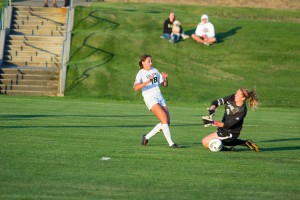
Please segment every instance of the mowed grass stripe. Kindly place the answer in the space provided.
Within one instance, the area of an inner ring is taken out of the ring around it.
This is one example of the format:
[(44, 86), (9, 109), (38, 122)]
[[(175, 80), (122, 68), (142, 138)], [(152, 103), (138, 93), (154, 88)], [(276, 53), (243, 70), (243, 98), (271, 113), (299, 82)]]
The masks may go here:
[[(141, 135), (151, 129), (157, 121), (142, 104), (116, 103), (97, 100), (49, 98), (28, 98), (24, 109), (11, 105), (19, 105), (25, 101), (21, 98), (1, 97), (1, 111), (10, 106), (10, 113), (1, 114), (0, 155), (1, 198), (15, 198), (19, 196), (37, 199), (44, 197), (50, 199), (148, 199), (151, 192), (151, 198), (163, 199), (168, 196), (177, 199), (214, 199), (215, 197), (253, 199), (243, 195), (256, 193), (256, 198), (269, 199), (281, 199), (286, 197), (296, 200), (299, 196), (299, 157), (294, 155), (299, 154), (299, 138), (297, 129), (287, 129), (285, 124), (290, 124), (285, 119), (298, 117), (299, 109), (263, 108), (255, 112), (250, 111), (245, 124), (241, 137), (246, 138), (250, 137), (259, 144), (262, 150), (259, 154), (239, 146), (240, 153), (213, 153), (203, 148), (201, 144), (201, 138), (205, 135), (214, 131), (214, 127), (204, 128), (197, 119), (199, 112), (206, 112), (205, 108), (195, 108), (188, 105), (174, 105), (170, 107), (174, 124), (171, 128), (174, 140), (187, 148), (175, 150), (168, 147), (162, 132), (153, 138), (147, 147), (140, 146)], [(256, 117), (269, 119), (256, 126), (251, 126)], [(111, 157), (109, 161), (101, 161), (101, 157)], [(232, 185), (231, 193), (224, 189)], [(201, 196), (209, 191), (215, 194)], [(220, 117), (223, 111), (220, 110), (216, 117)], [(47, 108), (41, 109), (41, 104), (47, 105)], [(94, 107), (94, 109), (83, 109), (86, 107)], [(273, 124), (276, 128), (268, 127)]]

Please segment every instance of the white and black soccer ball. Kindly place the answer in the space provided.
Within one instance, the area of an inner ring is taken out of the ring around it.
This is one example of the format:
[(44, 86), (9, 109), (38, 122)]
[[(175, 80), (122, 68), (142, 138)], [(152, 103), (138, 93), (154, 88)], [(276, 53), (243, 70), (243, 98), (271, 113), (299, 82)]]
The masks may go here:
[(214, 152), (217, 152), (221, 150), (223, 146), (222, 143), (223, 142), (219, 139), (213, 139), (209, 141), (209, 149)]

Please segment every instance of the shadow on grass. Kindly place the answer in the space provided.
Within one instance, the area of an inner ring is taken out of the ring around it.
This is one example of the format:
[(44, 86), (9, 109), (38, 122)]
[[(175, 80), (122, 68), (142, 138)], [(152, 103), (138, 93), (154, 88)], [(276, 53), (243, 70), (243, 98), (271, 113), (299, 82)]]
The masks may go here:
[[(73, 56), (83, 48), (86, 47), (93, 50), (90, 54), (85, 57), (84, 60), (92, 56), (96, 53), (99, 53), (104, 55), (102, 59), (101, 60), (91, 61), (92, 62), (86, 61), (74, 63), (72, 66), (70, 63), (70, 68), (75, 68), (75, 70), (77, 73), (77, 77), (73, 80), (71, 84), (67, 86), (65, 91), (67, 92), (71, 90), (90, 76), (89, 71), (90, 71), (95, 68), (98, 67), (102, 66), (109, 62), (113, 59), (114, 55), (113, 53), (106, 51), (102, 49), (91, 46), (87, 44), (87, 40), (91, 37), (97, 33), (93, 33), (91, 34), (85, 38), (83, 45), (75, 51), (76, 52), (72, 55), (70, 60), (71, 60)], [(84, 66), (89, 66), (89, 68), (88, 68), (81, 73), (83, 74), (79, 74), (79, 71), (78, 73), (80, 67), (86, 67)]]
[(243, 27), (238, 26), (238, 27), (233, 28), (226, 32), (218, 33), (216, 34), (217, 42), (217, 43), (221, 43), (224, 42), (224, 39), (231, 36), (235, 35), (238, 30), (242, 28)]
[(260, 141), (263, 142), (277, 142), (290, 141), (300, 140), (300, 138), (284, 138), (286, 139), (282, 139), (270, 140)]
[(260, 151), (264, 152), (273, 151), (287, 151), (296, 150), (300, 150), (300, 146), (293, 146), (291, 147), (283, 147), (269, 148), (260, 148)]
[(190, 30), (184, 31), (185, 34), (190, 36), (195, 33), (195, 30), (197, 29), (192, 29)]
[[(100, 10), (95, 10), (91, 12), (87, 15), (87, 16), (78, 21), (74, 27), (73, 26), (73, 30), (75, 30), (75, 33), (77, 28), (80, 29), (80, 25), (83, 24), (87, 24), (92, 21), (95, 21), (95, 23), (90, 23), (90, 25), (89, 27), (85, 27), (83, 28), (84, 30), (82, 31), (90, 30), (88, 29), (94, 28), (101, 23), (105, 23), (108, 24), (108, 27), (105, 28), (107, 29), (111, 28), (112, 30), (117, 28), (119, 25), (120, 24), (113, 21), (103, 18), (96, 16), (97, 12), (98, 13), (104, 12)], [(99, 31), (98, 29), (97, 31)]]
[[(86, 48), (85, 52), (91, 52), (88, 54), (82, 59), (84, 61), (74, 62), (74, 64), (69, 63), (70, 67), (68, 68), (74, 68), (75, 72), (76, 70), (77, 77), (73, 80), (71, 84), (67, 86), (65, 91), (67, 92), (71, 90), (90, 76), (89, 71), (97, 67), (103, 66), (112, 60), (114, 56), (114, 54), (103, 49), (98, 48), (94, 46), (92, 46), (88, 44), (88, 40), (94, 36), (99, 37), (99, 41), (101, 36), (98, 30), (94, 30), (97, 32), (94, 32), (88, 35), (84, 40), (83, 44), (71, 55), (70, 60), (72, 60), (72, 58), (76, 57), (77, 54), (80, 54), (80, 51)], [(74, 27), (74, 30), (79, 29), (80, 24), (87, 24), (89, 23), (85, 21), (94, 21), (94, 23), (90, 23), (89, 27), (85, 27), (82, 31), (86, 31), (97, 26), (102, 23), (104, 22), (109, 25), (104, 27), (106, 28), (104, 29), (112, 29), (112, 30), (118, 27), (119, 25), (118, 23), (96, 16), (95, 14), (102, 11), (97, 10), (96, 11), (92, 11), (89, 15), (80, 20), (79, 21)], [(91, 61), (87, 58), (92, 58), (95, 54), (100, 54), (102, 58), (101, 60), (95, 60)], [(90, 66), (80, 74), (79, 73), (79, 68), (83, 67), (87, 67), (85, 66)], [(80, 33), (80, 31), (74, 31), (73, 35), (71, 37), (75, 37), (77, 33)]]
[[(238, 27), (233, 28), (229, 30), (226, 32), (216, 33), (217, 43), (221, 43), (224, 42), (224, 39), (231, 36), (235, 35), (238, 30), (242, 28), (243, 27), (238, 26)], [(190, 29), (192, 30), (185, 31), (185, 35), (186, 34), (190, 36), (195, 33), (195, 30), (197, 29)]]
[[(296, 150), (300, 150), (300, 146), (293, 146), (291, 147), (282, 147), (266, 148), (260, 148), (261, 151), (283, 151)], [(291, 141), (295, 141), (300, 140), (300, 138), (286, 138), (282, 139), (278, 139), (272, 140), (259, 141), (262, 142), (278, 142)]]
[(11, 119), (21, 120), (19, 119), (25, 119), (42, 118), (51, 117), (56, 118), (61, 117), (65, 118), (66, 117), (83, 118), (131, 118), (148, 117), (152, 117), (154, 116), (150, 114), (148, 115), (63, 115), (43, 115), (40, 114), (36, 115), (1, 115), (0, 118), (12, 120)]
[[(35, 128), (85, 128), (83, 129), (90, 128), (142, 128), (146, 127), (153, 128), (154, 125), (146, 125), (134, 124), (132, 125), (94, 125), (96, 126), (90, 125), (86, 125), (88, 126), (82, 125), (53, 125), (42, 126), (36, 125), (38, 126), (13, 126), (1, 126), (1, 128), (11, 129), (18, 129)], [(174, 125), (177, 126), (192, 126), (194, 125), (188, 124), (189, 125), (183, 124), (181, 125)]]

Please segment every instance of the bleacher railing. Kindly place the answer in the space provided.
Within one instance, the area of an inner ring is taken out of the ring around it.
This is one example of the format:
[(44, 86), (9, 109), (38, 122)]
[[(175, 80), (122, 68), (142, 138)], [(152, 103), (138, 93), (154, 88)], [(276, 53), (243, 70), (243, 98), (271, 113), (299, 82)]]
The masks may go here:
[(0, 24), (1, 22), (0, 28), (1, 26), (0, 35), (0, 65), (1, 67), (3, 62), (4, 48), (4, 43), (6, 35), (9, 32), (11, 20), (12, 9), (11, 5), (11, 0), (6, 0), (6, 4), (5, 8), (3, 5), (1, 12), (1, 19)]
[(67, 20), (65, 37), (63, 43), (62, 54), (62, 58), (60, 70), (60, 80), (58, 96), (64, 96), (66, 79), (67, 65), (68, 65), (70, 48), (71, 38), (71, 32), (73, 28), (73, 19), (70, 18), (74, 16), (73, 1), (74, 0), (71, 0), (70, 3), (68, 10)]

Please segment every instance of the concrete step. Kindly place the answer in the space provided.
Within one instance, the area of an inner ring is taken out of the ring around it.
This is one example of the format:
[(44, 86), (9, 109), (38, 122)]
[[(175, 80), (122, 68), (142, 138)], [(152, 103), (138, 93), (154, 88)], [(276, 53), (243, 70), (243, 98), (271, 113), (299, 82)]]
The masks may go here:
[(57, 96), (57, 91), (31, 91), (15, 90), (0, 90), (0, 94), (12, 95), (17, 96)]
[(42, 41), (37, 41), (15, 40), (7, 39), (5, 42), (5, 44), (15, 46), (27, 46), (25, 45), (30, 46), (32, 46), (41, 48), (45, 46), (51, 47), (52, 45), (52, 47), (55, 46), (53, 47), (60, 45), (58, 46), (62, 46), (62, 41), (57, 41), (53, 40), (52, 42), (50, 41), (46, 41), (40, 42)]
[(64, 37), (62, 36), (39, 36), (23, 35), (9, 35), (8, 34), (7, 39), (12, 40), (30, 41), (48, 42), (52, 42), (54, 41), (58, 42), (62, 42), (64, 41)]
[(57, 88), (58, 84), (58, 81), (56, 80), (24, 80), (8, 79), (0, 79), (0, 84), (7, 85), (32, 85), (49, 86), (56, 86)]
[(44, 36), (65, 36), (65, 31), (48, 30), (39, 30), (23, 29), (12, 29), (10, 33), (12, 34), (21, 35), (34, 35), (39, 36), (37, 35)]
[(0, 74), (0, 79), (4, 79), (21, 80), (32, 80), (45, 81), (54, 80), (58, 80), (58, 75), (46, 74)]
[(10, 61), (4, 60), (3, 63), (3, 65), (15, 66), (26, 67), (26, 66), (31, 67), (50, 67), (59, 68), (61, 67), (61, 63), (57, 62), (47, 62), (31, 61)]
[(26, 11), (26, 9), (18, 9), (14, 8), (13, 11), (13, 15), (25, 16), (29, 16), (46, 17), (53, 17), (53, 13), (55, 12), (55, 17), (67, 17), (67, 9), (63, 9), (59, 10), (62, 12), (58, 12), (58, 9), (54, 10), (53, 12), (49, 12), (49, 9), (35, 10), (29, 9), (29, 7)]
[(17, 50), (5, 50), (4, 53), (4, 55), (11, 56), (40, 56), (44, 57), (46, 56), (57, 57), (61, 59), (61, 55), (56, 54), (47, 52), (48, 51), (34, 50), (29, 50), (25, 51)]
[(39, 56), (19, 56), (21, 55), (15, 56), (9, 55), (5, 55), (3, 58), (4, 61), (10, 61), (14, 62), (18, 61), (19, 62), (23, 61), (27, 62), (29, 61), (33, 62), (31, 61), (38, 62), (55, 62), (59, 63), (61, 62), (61, 58), (59, 57), (43, 56), (45, 57)]
[(34, 50), (39, 51), (37, 50), (42, 51), (44, 51), (50, 53), (57, 54), (61, 55), (62, 51), (62, 44), (61, 46), (51, 47), (46, 46), (42, 47), (38, 47), (25, 45), (23, 46), (11, 45), (5, 45), (5, 50), (22, 51)]
[(39, 12), (47, 12), (51, 13), (55, 12), (56, 13), (62, 13), (66, 14), (68, 12), (68, 8), (60, 8), (46, 7), (42, 7), (43, 3), (43, 0), (42, 3), (40, 7), (38, 6), (13, 6), (13, 9), (17, 11), (22, 11)]
[(67, 18), (64, 15), (63, 17), (61, 16), (51, 15), (43, 17), (44, 16), (32, 16), (34, 15), (23, 16), (13, 15), (12, 18), (13, 21), (18, 20), (29, 21), (33, 20), (44, 21), (49, 21), (57, 23), (66, 23)]
[(49, 68), (43, 67), (45, 68), (39, 68), (21, 67), (15, 67), (10, 66), (6, 67), (1, 67), (0, 70), (0, 74), (14, 74), (19, 75), (17, 74), (26, 75), (47, 75), (58, 76), (59, 74), (59, 69)]
[(39, 19), (33, 19), (29, 21), (27, 20), (14, 20), (13, 19), (12, 24), (25, 25), (32, 25), (36, 24), (34, 25), (50, 26), (66, 26), (66, 22), (57, 22), (45, 20)]
[(29, 25), (22, 25), (16, 24), (12, 24), (11, 27), (11, 29), (15, 30), (22, 29), (39, 30), (48, 30), (52, 31), (50, 30), (59, 31), (66, 31), (66, 26), (57, 26), (53, 25), (55, 26), (48, 25), (46, 26), (33, 24)]
[(54, 86), (50, 85), (51, 86), (45, 85), (42, 86), (38, 85), (10, 85), (0, 84), (0, 90), (14, 90), (37, 91), (45, 91), (43, 92), (57, 90), (57, 86), (53, 85)]

